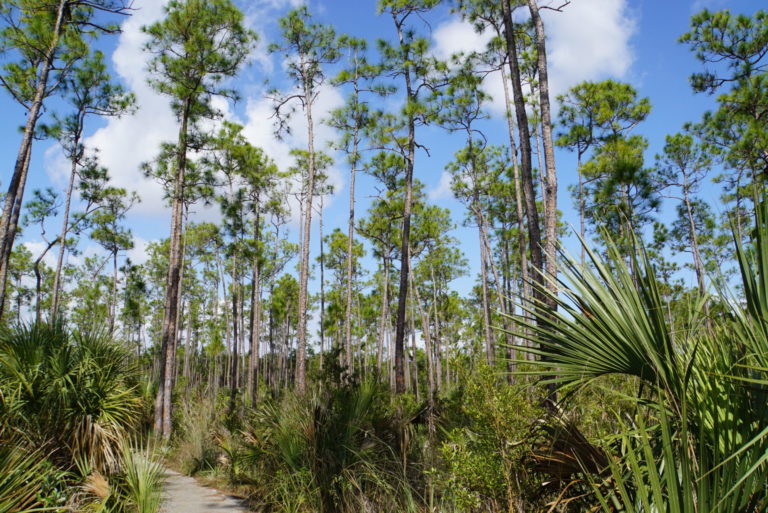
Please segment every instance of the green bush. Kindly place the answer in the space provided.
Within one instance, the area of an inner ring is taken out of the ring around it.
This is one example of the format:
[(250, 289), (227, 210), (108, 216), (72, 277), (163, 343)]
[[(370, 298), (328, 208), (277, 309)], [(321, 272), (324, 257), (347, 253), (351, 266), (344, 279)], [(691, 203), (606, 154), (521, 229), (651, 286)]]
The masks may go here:
[(488, 366), (481, 366), (472, 374), (465, 377), (464, 384), (451, 398), (447, 406), (450, 410), (445, 419), (444, 438), (440, 446), (441, 463), (436, 473), (443, 494), (462, 511), (523, 511), (524, 499), (533, 485), (523, 462), (532, 425), (544, 413), (529, 396), (528, 387), (524, 385), (511, 386), (504, 382)]
[(280, 511), (314, 512), (373, 511), (408, 511), (414, 508), (413, 492), (404, 465), (404, 451), (409, 447), (407, 432), (415, 414), (402, 414), (402, 408), (395, 408), (401, 415), (392, 414), (389, 392), (377, 383), (365, 382), (359, 385), (329, 386), (313, 390), (305, 394), (287, 394), (277, 402), (260, 404), (248, 420), (244, 431), (245, 455), (255, 487), (254, 495), (264, 508), (276, 508)]
[(136, 371), (132, 357), (125, 348), (99, 332), (85, 333), (67, 331), (61, 325), (39, 324), (0, 329), (0, 392), (4, 397), (3, 408), (8, 424), (21, 433), (35, 446), (43, 448), (52, 460), (65, 469), (73, 468), (77, 461), (84, 460), (104, 473), (117, 468), (120, 443), (135, 429), (141, 402), (136, 391)]

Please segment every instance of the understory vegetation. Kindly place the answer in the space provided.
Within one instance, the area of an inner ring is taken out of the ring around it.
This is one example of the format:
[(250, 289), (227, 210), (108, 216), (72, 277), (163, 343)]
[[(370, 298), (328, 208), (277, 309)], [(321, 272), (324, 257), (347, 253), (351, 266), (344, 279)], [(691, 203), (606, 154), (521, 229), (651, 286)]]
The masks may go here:
[[(701, 300), (669, 316), (654, 269), (642, 248), (630, 260), (639, 272), (635, 281), (625, 258), (611, 245), (606, 259), (588, 250), (589, 267), (564, 255), (557, 310), (545, 323), (531, 324), (516, 318), (516, 330), (536, 344), (516, 347), (539, 358), (519, 360), (511, 384), (504, 375), (482, 363), (466, 368), (457, 385), (429, 402), (392, 394), (386, 382), (326, 371), (307, 392), (284, 391), (249, 405), (239, 400), (233, 407), (228, 392), (192, 391), (180, 400), (174, 461), (189, 474), (206, 476), (243, 494), (257, 511), (325, 512), (347, 511), (522, 512), (540, 511), (669, 512), (755, 512), (768, 510), (768, 406), (768, 214), (764, 206), (756, 217), (755, 238), (750, 248), (737, 245), (743, 303), (726, 291), (710, 300), (713, 314), (705, 315)], [(556, 408), (543, 399), (559, 396)]]
[(149, 449), (140, 446), (144, 396), (140, 392), (140, 371), (134, 356), (120, 343), (112, 340), (105, 332), (71, 332), (59, 324), (38, 323), (30, 326), (20, 325), (0, 328), (0, 511), (7, 513), (26, 511), (109, 511), (129, 513), (155, 513), (159, 506), (162, 470)]

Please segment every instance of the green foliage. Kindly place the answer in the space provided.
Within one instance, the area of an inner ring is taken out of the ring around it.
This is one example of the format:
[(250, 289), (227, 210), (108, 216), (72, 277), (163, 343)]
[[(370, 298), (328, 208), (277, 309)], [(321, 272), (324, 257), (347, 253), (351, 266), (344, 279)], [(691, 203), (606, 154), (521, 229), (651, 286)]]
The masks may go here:
[(412, 492), (407, 485), (402, 453), (403, 425), (387, 404), (388, 395), (378, 384), (367, 382), (358, 385), (313, 390), (305, 395), (288, 395), (276, 403), (263, 405), (254, 412), (245, 430), (245, 454), (252, 467), (252, 476), (257, 482), (255, 497), (266, 505), (278, 504), (290, 511), (357, 511), (361, 509), (409, 511)]
[[(3, 426), (0, 436), (0, 513), (24, 513), (32, 510), (39, 505), (40, 496), (46, 476), (44, 456), (39, 450), (35, 451), (28, 448), (19, 437), (9, 438), (8, 430)], [(2, 415), (6, 415), (5, 410)]]
[(186, 116), (194, 119), (214, 117), (218, 114), (208, 102), (213, 95), (233, 96), (234, 92), (220, 86), (226, 78), (234, 75), (248, 56), (257, 36), (243, 25), (244, 18), (242, 13), (230, 0), (172, 0), (165, 8), (166, 16), (163, 20), (143, 29), (151, 37), (145, 49), (154, 55), (148, 64), (153, 76), (149, 83), (160, 92), (171, 97), (174, 110), (181, 119)]
[(528, 449), (526, 441), (530, 435), (533, 421), (544, 413), (531, 399), (527, 385), (510, 386), (504, 382), (487, 366), (478, 366), (472, 374), (466, 376), (462, 386), (454, 395), (455, 406), (451, 405), (449, 417), (443, 421), (447, 424), (445, 438), (440, 447), (440, 453), (443, 463), (436, 476), (436, 482), (440, 482), (440, 492), (452, 498), (461, 511), (516, 511), (525, 504), (532, 504), (528, 496), (536, 483), (526, 468), (523, 461)]
[(728, 313), (711, 319), (710, 327), (702, 323), (703, 302), (694, 303), (680, 329), (673, 330), (666, 315), (655, 271), (642, 249), (631, 257), (638, 272), (633, 278), (614, 245), (609, 248), (610, 267), (590, 251), (591, 267), (583, 267), (567, 256), (563, 258), (563, 289), (551, 297), (558, 302), (559, 311), (529, 330), (537, 348), (519, 348), (541, 356), (533, 373), (556, 385), (585, 386), (597, 377), (614, 374), (635, 377), (641, 386), (634, 423), (619, 420), (618, 456), (601, 469), (610, 471), (611, 481), (587, 472), (597, 500), (604, 511), (739, 512), (765, 510), (766, 455), (766, 412), (764, 404), (768, 388), (766, 375), (768, 291), (768, 211), (763, 205), (757, 214), (753, 252), (746, 252), (734, 232), (746, 307), (733, 299), (724, 305)]
[(690, 81), (695, 92), (718, 93), (718, 108), (713, 112), (707, 112), (699, 128), (710, 149), (722, 158), (733, 169), (750, 171), (752, 181), (762, 181), (760, 174), (768, 164), (768, 138), (765, 119), (768, 108), (768, 12), (759, 10), (751, 16), (733, 14), (728, 10), (713, 12), (704, 10), (692, 17), (691, 30), (681, 37), (680, 41), (689, 46), (696, 58), (708, 67), (706, 71), (693, 74)]
[(221, 414), (223, 410), (217, 402), (217, 398), (206, 395), (195, 395), (189, 400), (184, 400), (177, 411), (178, 423), (178, 430), (176, 454), (181, 465), (181, 470), (188, 475), (194, 475), (200, 472), (214, 470), (220, 452), (216, 442), (216, 436), (222, 427)]
[(105, 472), (115, 468), (118, 463), (120, 442), (133, 430), (140, 404), (135, 385), (135, 372), (132, 361), (125, 349), (98, 332), (89, 333), (69, 332), (59, 325), (39, 324), (27, 327), (4, 328), (0, 333), (0, 389), (5, 399), (4, 407), (10, 416), (8, 422), (23, 433), (34, 444), (51, 452), (51, 459), (70, 469), (77, 461), (85, 461), (92, 467)]

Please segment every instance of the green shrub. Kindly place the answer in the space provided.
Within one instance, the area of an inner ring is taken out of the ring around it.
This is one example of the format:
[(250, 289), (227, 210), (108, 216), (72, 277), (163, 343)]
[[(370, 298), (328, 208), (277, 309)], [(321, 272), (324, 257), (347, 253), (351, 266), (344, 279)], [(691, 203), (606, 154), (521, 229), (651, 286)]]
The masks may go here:
[(61, 325), (40, 323), (29, 326), (19, 326), (0, 329), (0, 392), (4, 398), (3, 408), (7, 423), (28, 439), (30, 443), (45, 450), (51, 459), (65, 469), (73, 468), (77, 460), (87, 460), (91, 466), (105, 473), (117, 468), (119, 445), (135, 428), (141, 404), (136, 388), (136, 371), (132, 357), (124, 347), (99, 332), (84, 333), (67, 331)]
[(522, 511), (523, 500), (533, 485), (523, 463), (524, 456), (527, 449), (526, 438), (530, 435), (533, 422), (544, 413), (528, 395), (528, 387), (524, 385), (511, 386), (504, 382), (488, 366), (481, 366), (471, 375), (466, 376), (463, 385), (448, 402), (444, 423), (444, 438), (440, 446), (441, 464), (435, 473), (443, 494), (462, 511)]
[(314, 512), (373, 511), (410, 511), (413, 507), (413, 494), (403, 462), (403, 453), (399, 451), (408, 447), (404, 440), (407, 426), (415, 417), (411, 414), (392, 415), (389, 392), (377, 383), (366, 382), (359, 385), (331, 386), (313, 390), (305, 394), (287, 394), (277, 402), (260, 405), (250, 417), (244, 430), (246, 458), (255, 487), (254, 495), (264, 508), (275, 508), (280, 511)]

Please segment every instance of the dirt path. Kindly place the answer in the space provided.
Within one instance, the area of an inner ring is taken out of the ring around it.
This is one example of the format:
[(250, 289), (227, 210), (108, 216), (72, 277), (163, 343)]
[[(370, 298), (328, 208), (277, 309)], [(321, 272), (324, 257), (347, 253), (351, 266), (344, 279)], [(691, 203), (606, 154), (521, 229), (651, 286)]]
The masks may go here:
[(171, 470), (166, 470), (166, 480), (163, 503), (161, 509), (161, 513), (244, 513), (248, 511), (241, 501), (212, 488), (206, 487), (200, 484), (194, 479)]

